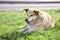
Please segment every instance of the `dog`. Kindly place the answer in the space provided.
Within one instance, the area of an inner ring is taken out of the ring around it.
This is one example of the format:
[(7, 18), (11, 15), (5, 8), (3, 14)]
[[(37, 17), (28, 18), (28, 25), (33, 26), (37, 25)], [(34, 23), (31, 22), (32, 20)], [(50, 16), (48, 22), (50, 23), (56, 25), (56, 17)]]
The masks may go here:
[(48, 13), (41, 11), (38, 9), (24, 9), (24, 11), (25, 11), (27, 16), (25, 20), (27, 23), (27, 25), (26, 26), (22, 28), (21, 32), (27, 33), (28, 31), (30, 33), (34, 31), (42, 30), (46, 30), (50, 28), (53, 28), (55, 25), (55, 21)]

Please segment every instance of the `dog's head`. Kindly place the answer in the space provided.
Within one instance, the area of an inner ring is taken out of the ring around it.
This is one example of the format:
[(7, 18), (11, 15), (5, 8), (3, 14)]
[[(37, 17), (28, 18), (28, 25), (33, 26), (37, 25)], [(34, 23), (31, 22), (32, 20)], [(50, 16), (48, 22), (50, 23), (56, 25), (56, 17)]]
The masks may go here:
[(27, 15), (27, 17), (25, 21), (28, 23), (33, 22), (39, 15), (39, 11), (35, 9), (24, 9)]

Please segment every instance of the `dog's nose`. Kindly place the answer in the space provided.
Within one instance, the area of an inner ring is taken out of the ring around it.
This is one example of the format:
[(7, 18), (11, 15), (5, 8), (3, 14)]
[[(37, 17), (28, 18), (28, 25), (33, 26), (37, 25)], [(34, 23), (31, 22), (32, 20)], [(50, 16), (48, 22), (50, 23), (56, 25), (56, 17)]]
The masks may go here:
[(26, 22), (29, 22), (27, 21), (29, 20), (25, 19)]
[(26, 22), (29, 23), (31, 23), (27, 21), (29, 20), (25, 19)]

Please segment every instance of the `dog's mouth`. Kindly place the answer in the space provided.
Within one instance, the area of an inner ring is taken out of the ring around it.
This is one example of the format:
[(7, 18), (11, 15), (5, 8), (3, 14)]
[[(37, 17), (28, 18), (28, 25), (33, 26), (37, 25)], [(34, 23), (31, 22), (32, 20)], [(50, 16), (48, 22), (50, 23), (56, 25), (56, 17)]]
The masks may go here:
[(26, 22), (29, 23), (31, 22)]
[(30, 23), (34, 20), (28, 22), (26, 23)]
[(31, 23), (33, 20), (29, 21), (25, 21), (28, 23)]

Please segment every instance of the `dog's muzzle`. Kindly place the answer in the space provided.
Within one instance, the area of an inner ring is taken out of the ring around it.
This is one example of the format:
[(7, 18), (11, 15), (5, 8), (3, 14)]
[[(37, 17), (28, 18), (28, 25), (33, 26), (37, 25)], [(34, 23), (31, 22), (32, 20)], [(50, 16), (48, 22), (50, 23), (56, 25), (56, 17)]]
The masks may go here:
[(27, 21), (29, 20), (25, 19), (26, 22), (29, 23), (31, 23)]

